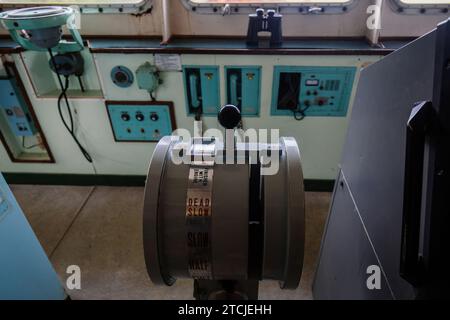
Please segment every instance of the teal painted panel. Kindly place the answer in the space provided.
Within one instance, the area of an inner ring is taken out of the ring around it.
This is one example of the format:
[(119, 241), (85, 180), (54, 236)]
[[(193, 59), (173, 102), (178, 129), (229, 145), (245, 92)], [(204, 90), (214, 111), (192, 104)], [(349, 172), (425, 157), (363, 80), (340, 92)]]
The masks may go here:
[(186, 106), (188, 115), (194, 115), (201, 109), (204, 116), (216, 116), (221, 107), (220, 100), (220, 92), (219, 69), (217, 66), (183, 66), (183, 75)]
[(2, 175), (0, 173), (0, 300), (11, 299), (47, 299), (62, 300), (66, 298), (66, 294), (59, 280), (57, 275), (29, 224)]
[[(335, 117), (346, 117), (348, 109), (356, 71), (356, 67), (308, 67), (286, 66), (274, 66), (274, 72), (272, 94), (271, 115), (276, 116), (292, 116), (292, 103), (287, 103), (283, 106), (280, 90), (280, 85), (284, 86), (281, 91), (298, 90), (298, 98), (295, 103), (297, 107), (305, 110), (306, 116)], [(287, 75), (292, 76), (293, 81), (291, 83), (279, 82), (283, 77), (287, 77)], [(285, 87), (293, 85), (291, 89)], [(295, 78), (297, 83), (293, 84)]]
[(114, 136), (116, 141), (120, 141), (124, 142), (129, 141), (155, 142), (160, 140), (164, 136), (170, 135), (174, 129), (172, 126), (170, 106), (165, 104), (141, 104), (137, 105), (122, 103), (124, 104), (109, 104), (106, 102)]
[(200, 67), (201, 79), (202, 105), (204, 115), (211, 115), (216, 116), (221, 107), (220, 103), (219, 82), (219, 67)]
[(261, 66), (225, 66), (226, 81), (227, 103), (235, 105), (240, 109), (243, 116), (258, 116), (260, 111), (260, 98), (261, 76)]

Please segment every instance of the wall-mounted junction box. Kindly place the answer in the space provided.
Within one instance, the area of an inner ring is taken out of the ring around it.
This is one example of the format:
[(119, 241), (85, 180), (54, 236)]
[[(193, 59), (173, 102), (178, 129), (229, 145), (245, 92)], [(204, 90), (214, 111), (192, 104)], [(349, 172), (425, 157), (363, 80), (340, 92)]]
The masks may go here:
[(293, 111), (304, 110), (305, 116), (335, 116), (342, 117), (346, 116), (348, 108), (356, 71), (356, 67), (310, 67), (288, 66), (274, 66), (274, 72), (271, 111), (271, 115), (278, 116), (292, 115)]
[[(49, 63), (50, 57), (47, 52), (41, 52), (28, 50), (21, 53), (20, 57), (24, 65), (36, 96), (40, 98), (56, 98), (60, 95), (61, 89), (56, 74), (51, 68)], [(79, 80), (76, 76), (72, 75), (69, 78), (69, 86), (66, 94), (71, 98), (89, 99), (94, 98), (102, 98), (103, 96), (99, 79), (93, 56), (88, 49), (80, 52), (84, 62), (83, 69), (83, 73)]]
[(220, 83), (219, 78), (219, 68), (216, 66), (183, 66), (183, 76), (185, 91), (185, 96), (187, 112), (190, 115), (202, 114), (206, 116), (216, 116), (221, 107), (220, 100), (220, 91), (219, 87)]
[(261, 66), (225, 66), (226, 91), (227, 95), (227, 104), (231, 104), (235, 105), (240, 109), (243, 116), (258, 116), (260, 108), (260, 94), (261, 72)]
[(157, 142), (164, 136), (171, 135), (173, 131), (176, 127), (174, 118), (173, 103), (158, 101), (153, 102), (139, 101), (106, 101), (106, 105), (114, 136), (116, 142)]

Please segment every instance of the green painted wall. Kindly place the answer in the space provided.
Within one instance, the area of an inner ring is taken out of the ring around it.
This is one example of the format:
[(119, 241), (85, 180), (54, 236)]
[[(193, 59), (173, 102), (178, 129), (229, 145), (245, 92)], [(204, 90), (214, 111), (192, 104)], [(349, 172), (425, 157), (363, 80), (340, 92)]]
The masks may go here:
[[(262, 89), (260, 118), (244, 118), (244, 128), (279, 128), (281, 135), (296, 137), (302, 153), (304, 174), (306, 179), (335, 179), (351, 110), (351, 105), (347, 117), (338, 118), (328, 117), (311, 117), (299, 122), (290, 117), (270, 117), (270, 111), (273, 65), (314, 66), (355, 66), (359, 68), (381, 58), (377, 56), (304, 56), (220, 55), (181, 55), (182, 63), (188, 65), (219, 65), (221, 72), (221, 102), (225, 103), (224, 65), (262, 65)], [(138, 89), (136, 82), (130, 87), (123, 89), (114, 85), (110, 79), (110, 70), (117, 65), (125, 65), (134, 71), (145, 61), (153, 62), (153, 54), (96, 54), (92, 56), (85, 50), (87, 71), (84, 81), (89, 91), (84, 98), (73, 98), (69, 101), (74, 110), (78, 137), (94, 158), (95, 169), (98, 174), (141, 175), (146, 174), (152, 152), (154, 148), (155, 143), (116, 143), (114, 139), (103, 100), (149, 100), (148, 92)], [(26, 52), (21, 55), (15, 53), (13, 57), (34, 107), (36, 114), (56, 160), (56, 164), (23, 164), (11, 162), (3, 146), (0, 146), (0, 171), (12, 172), (87, 174), (94, 173), (94, 169), (83, 157), (62, 124), (57, 111), (55, 93), (51, 90), (56, 88), (56, 78), (47, 70), (46, 53)], [(165, 83), (158, 89), (157, 96), (158, 100), (174, 101), (177, 126), (192, 130), (194, 118), (186, 116), (182, 72), (165, 72), (161, 74)], [(213, 118), (204, 118), (205, 128), (218, 127), (217, 119)], [(73, 89), (77, 89), (76, 79), (72, 79)], [(355, 93), (356, 84), (353, 89), (351, 104)], [(360, 76), (358, 72), (355, 84)]]

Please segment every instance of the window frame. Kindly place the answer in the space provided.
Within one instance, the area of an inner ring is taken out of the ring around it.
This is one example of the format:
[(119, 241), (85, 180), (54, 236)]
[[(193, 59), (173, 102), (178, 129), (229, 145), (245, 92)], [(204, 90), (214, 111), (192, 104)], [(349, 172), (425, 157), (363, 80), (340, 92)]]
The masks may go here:
[[(275, 1), (272, 3), (264, 3), (260, 4), (254, 3), (242, 3), (230, 4), (230, 12), (227, 14), (247, 14), (254, 13), (257, 8), (275, 9), (282, 14), (295, 14), (304, 15), (317, 14), (321, 15), (326, 14), (345, 14), (355, 7), (357, 4), (357, 0), (348, 0), (344, 3), (327, 3), (321, 0), (311, 3), (305, 3), (300, 0), (296, 3), (284, 3)], [(222, 15), (222, 8), (227, 4), (223, 3), (200, 3), (190, 0), (180, 0), (187, 10), (200, 14), (215, 14)], [(319, 8), (323, 10), (310, 12), (310, 8)]]
[(400, 0), (390, 0), (389, 2), (392, 10), (398, 14), (417, 15), (448, 15), (450, 11), (450, 4), (409, 4), (405, 3)]
[(41, 4), (31, 3), (25, 0), (20, 3), (8, 3), (2, 4), (1, 9), (6, 10), (26, 7), (41, 6), (49, 6), (53, 5), (62, 6), (68, 6), (75, 5), (80, 8), (80, 13), (85, 14), (123, 14), (121, 13), (130, 14), (139, 14), (144, 12), (151, 11), (153, 7), (153, 0), (141, 0), (137, 3), (129, 4), (125, 3), (117, 4), (119, 3), (111, 4), (101, 4), (97, 3), (87, 4), (80, 4), (75, 0), (66, 4), (57, 3), (59, 0), (55, 0), (55, 3), (46, 3)]

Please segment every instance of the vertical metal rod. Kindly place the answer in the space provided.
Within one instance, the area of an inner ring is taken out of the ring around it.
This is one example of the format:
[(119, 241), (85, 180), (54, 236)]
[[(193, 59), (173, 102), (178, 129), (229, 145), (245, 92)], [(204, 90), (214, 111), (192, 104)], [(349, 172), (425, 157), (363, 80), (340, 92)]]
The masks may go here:
[(170, 13), (170, 0), (162, 0), (162, 6), (163, 20), (162, 18), (163, 26), (163, 38), (161, 44), (166, 44), (168, 43), (170, 39), (172, 34), (171, 32)]

